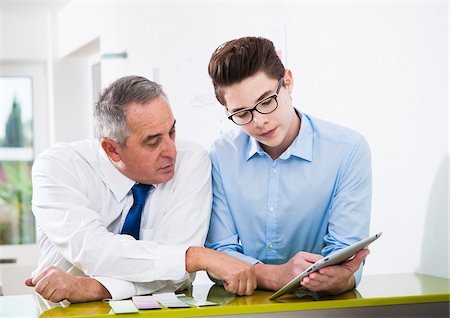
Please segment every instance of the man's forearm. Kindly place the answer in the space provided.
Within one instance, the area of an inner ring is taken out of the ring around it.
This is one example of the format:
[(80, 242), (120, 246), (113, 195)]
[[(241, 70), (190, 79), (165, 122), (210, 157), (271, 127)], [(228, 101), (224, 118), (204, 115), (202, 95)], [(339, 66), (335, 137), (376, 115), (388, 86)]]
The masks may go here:
[[(87, 277), (79, 277), (71, 276), (74, 280), (74, 284), (72, 286), (68, 286), (60, 287), (60, 291), (58, 292), (60, 299), (66, 299), (72, 303), (76, 303), (93, 301), (97, 301), (111, 298), (111, 294), (109, 292), (100, 282), (93, 278)], [(50, 300), (55, 301), (51, 297)]]
[(278, 289), (284, 285), (280, 281), (282, 265), (275, 265), (263, 264), (259, 263), (254, 265), (255, 272), (257, 281), (257, 288), (262, 289), (274, 291)]
[(206, 265), (204, 260), (205, 254), (205, 247), (190, 246), (186, 252), (186, 271), (190, 273), (192, 273), (201, 270), (206, 270)]
[[(186, 254), (186, 271), (190, 273), (202, 270), (210, 272), (214, 272), (218, 269), (216, 268), (220, 263), (220, 259), (226, 258), (230, 257), (223, 253), (218, 251), (203, 247), (196, 246), (192, 246), (187, 249)], [(223, 264), (224, 268), (227, 264)]]

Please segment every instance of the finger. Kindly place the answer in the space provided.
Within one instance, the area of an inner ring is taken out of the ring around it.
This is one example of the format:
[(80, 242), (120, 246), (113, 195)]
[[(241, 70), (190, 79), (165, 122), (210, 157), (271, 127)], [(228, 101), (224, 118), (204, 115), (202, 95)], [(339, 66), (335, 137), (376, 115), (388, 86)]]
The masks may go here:
[(248, 296), (252, 295), (255, 288), (256, 280), (255, 282), (254, 275), (249, 275), (247, 278), (246, 288), (245, 295), (249, 295)]
[(303, 259), (308, 262), (313, 263), (314, 263), (323, 258), (323, 255), (319, 254), (310, 253), (306, 252), (299, 252), (303, 255)]
[(225, 281), (223, 281), (223, 285), (224, 289), (227, 289), (225, 290), (230, 291), (229, 288), (229, 284)]
[(309, 281), (305, 281), (305, 280), (306, 279), (302, 280), (300, 284), (301, 284), (303, 290), (307, 290), (308, 292), (309, 288)]
[(44, 277), (38, 281), (35, 285), (35, 291), (42, 295), (45, 291), (46, 287), (49, 285), (50, 279), (49, 281), (48, 277)]
[(322, 276), (327, 276), (327, 278), (331, 278), (336, 276), (337, 274), (338, 276), (338, 272), (342, 270), (340, 265), (334, 265), (332, 266), (327, 266), (323, 268), (319, 269), (320, 270), (316, 272), (309, 275), (316, 274), (316, 273)]
[(61, 293), (58, 289), (54, 289), (50, 295), (49, 295), (47, 299), (51, 301), (56, 303), (61, 301), (65, 299), (66, 298), (62, 297)]
[(25, 280), (24, 283), (26, 286), (30, 287), (34, 287), (34, 284), (32, 282), (32, 278), (29, 278)]
[(238, 295), (241, 296), (245, 295), (247, 287), (247, 279), (245, 278), (239, 278), (238, 289)]
[(312, 279), (309, 276), (308, 279), (303, 283), (302, 284), (302, 288), (307, 290), (309, 291), (316, 292), (326, 290), (329, 285), (329, 283), (327, 282), (323, 282)]
[(47, 275), (48, 269), (48, 268), (43, 271), (39, 273), (39, 274), (32, 278), (32, 283), (35, 287), (37, 285), (39, 281), (40, 281)]
[(320, 285), (320, 281), (315, 280), (308, 276), (307, 278), (306, 276), (304, 280), (305, 282), (303, 286), (308, 287), (306, 288), (310, 289), (314, 287), (318, 287)]
[(48, 284), (49, 283), (45, 280), (41, 280), (36, 286), (35, 290), (44, 298), (50, 300), (51, 295), (55, 292), (56, 288), (54, 285)]
[(356, 254), (354, 258), (347, 262), (342, 265), (346, 267), (354, 273), (355, 272), (358, 270), (362, 262), (367, 255), (369, 255), (370, 251), (367, 249), (363, 249)]
[(320, 283), (324, 283), (328, 281), (330, 278), (330, 276), (321, 274), (322, 273), (316, 272), (315, 273), (311, 273), (309, 276), (311, 280), (316, 281)]
[(223, 284), (224, 288), (229, 292), (235, 294), (237, 294), (238, 290), (236, 283), (233, 281), (229, 283), (224, 281)]

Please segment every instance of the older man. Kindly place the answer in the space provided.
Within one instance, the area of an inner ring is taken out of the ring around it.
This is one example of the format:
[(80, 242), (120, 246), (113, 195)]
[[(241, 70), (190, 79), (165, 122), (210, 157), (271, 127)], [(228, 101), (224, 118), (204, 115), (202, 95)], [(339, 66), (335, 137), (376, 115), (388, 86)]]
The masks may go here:
[[(35, 287), (37, 292), (50, 301), (68, 300), (72, 302), (92, 301), (107, 298), (118, 299), (161, 291), (173, 291), (185, 288), (193, 279), (192, 272), (205, 269), (211, 276), (225, 281), (225, 288), (240, 295), (252, 293), (257, 284), (252, 265), (245, 262), (203, 247), (209, 223), (211, 204), (211, 168), (207, 152), (193, 142), (175, 141), (175, 120), (166, 96), (158, 84), (141, 77), (130, 76), (119, 79), (105, 90), (96, 106), (95, 115), (97, 139), (56, 145), (40, 155), (33, 166), (33, 211), (36, 217), (38, 240), (42, 255), (35, 275), (24, 283)], [(82, 273), (85, 277), (69, 274), (74, 272)]]

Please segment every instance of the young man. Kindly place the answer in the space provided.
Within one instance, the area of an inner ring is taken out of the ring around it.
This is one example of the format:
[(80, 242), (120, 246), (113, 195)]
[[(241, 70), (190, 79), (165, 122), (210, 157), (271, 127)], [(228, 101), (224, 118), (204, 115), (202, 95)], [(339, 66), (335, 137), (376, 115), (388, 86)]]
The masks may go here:
[[(211, 221), (206, 246), (229, 254), (254, 265), (258, 288), (277, 290), (317, 260), (368, 236), (371, 204), (371, 163), (369, 147), (362, 136), (351, 130), (307, 115), (294, 108), (291, 97), (293, 86), (292, 72), (284, 67), (276, 53), (273, 43), (265, 38), (245, 37), (224, 43), (212, 55), (209, 65), (209, 74), (212, 79), (217, 99), (226, 109), (228, 116), (239, 128), (224, 135), (215, 142), (210, 152), (213, 175), (213, 204)], [(363, 259), (368, 255), (368, 250), (363, 250), (352, 260), (342, 265), (326, 267), (302, 280), (301, 286), (311, 291), (337, 294), (353, 288), (360, 281)]]
[[(210, 162), (206, 151), (194, 143), (175, 140), (175, 120), (166, 96), (158, 84), (141, 77), (129, 76), (117, 80), (104, 91), (95, 109), (95, 120), (98, 139), (55, 145), (40, 155), (33, 165), (33, 209), (36, 219), (41, 258), (35, 276), (25, 282), (45, 298), (54, 302), (66, 299), (72, 302), (92, 301), (107, 298), (119, 299), (149, 293), (183, 289), (191, 282), (195, 271), (205, 270), (214, 277), (225, 280), (225, 289), (240, 295), (251, 294), (256, 286), (253, 266), (222, 253), (202, 247), (207, 233), (211, 208), (211, 185)], [(77, 273), (87, 277), (74, 276), (70, 273)]]

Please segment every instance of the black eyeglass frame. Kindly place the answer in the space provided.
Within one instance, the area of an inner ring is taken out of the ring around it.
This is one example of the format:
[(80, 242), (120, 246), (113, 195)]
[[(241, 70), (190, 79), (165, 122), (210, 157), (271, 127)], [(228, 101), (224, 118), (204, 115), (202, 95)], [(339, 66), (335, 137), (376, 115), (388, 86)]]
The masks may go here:
[[(278, 107), (278, 101), (277, 99), (281, 88), (283, 83), (283, 78), (279, 78), (277, 88), (275, 92), (275, 93), (261, 100), (252, 107), (248, 108), (242, 109), (231, 114), (229, 114), (227, 110), (228, 115), (227, 118), (237, 125), (245, 125), (249, 123), (253, 120), (253, 111), (256, 111), (261, 114), (267, 114), (271, 113), (277, 109)], [(276, 107), (272, 110), (268, 112), (264, 112), (260, 111), (257, 107), (261, 104), (271, 99), (274, 99), (276, 103)], [(252, 115), (249, 121), (245, 123), (238, 123), (232, 118), (236, 115), (244, 112), (248, 112)]]

